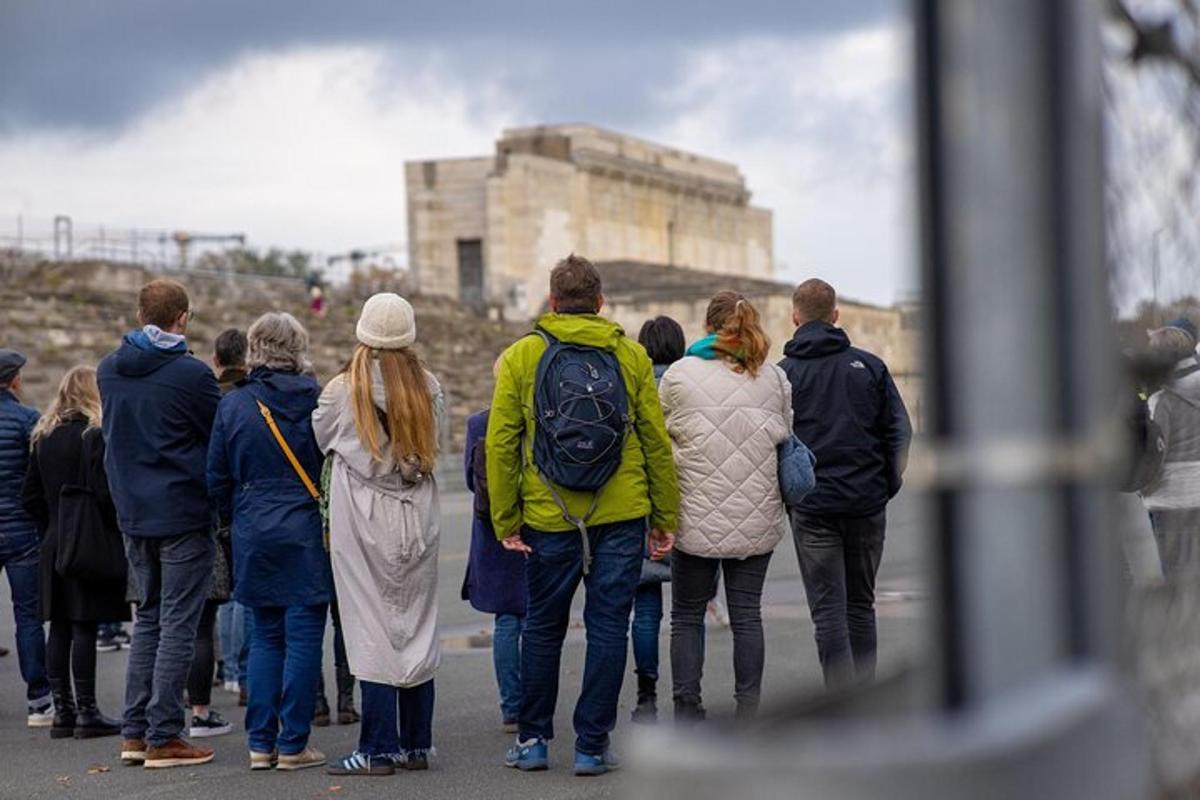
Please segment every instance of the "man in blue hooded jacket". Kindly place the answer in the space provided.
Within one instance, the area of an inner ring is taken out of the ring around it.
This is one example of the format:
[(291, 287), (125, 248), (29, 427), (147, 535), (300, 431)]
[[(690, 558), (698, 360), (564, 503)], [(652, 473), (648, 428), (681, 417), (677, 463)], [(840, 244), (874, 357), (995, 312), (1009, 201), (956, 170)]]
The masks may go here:
[(185, 337), (190, 302), (184, 287), (174, 281), (154, 280), (141, 289), (137, 314), (143, 327), (126, 335), (118, 349), (101, 360), (98, 370), (106, 445), (105, 466), (139, 599), (127, 676), (121, 759), (127, 764), (155, 768), (205, 764), (213, 758), (212, 750), (193, 746), (181, 737), (185, 719), (182, 697), (215, 555), (214, 510), (208, 498), (205, 477), (208, 443), (220, 395), (217, 382), (209, 367), (188, 353)]
[(790, 509), (791, 522), (826, 685), (833, 687), (855, 679), (868, 681), (874, 677), (877, 638), (874, 599), (876, 575), (883, 553), (887, 502), (899, 491), (912, 432), (907, 411), (884, 361), (869, 352), (853, 347), (845, 331), (835, 326), (839, 317), (834, 288), (818, 278), (801, 283), (793, 295), (794, 338), (784, 346), (785, 357), (780, 363), (792, 384), (793, 430), (816, 456), (816, 485), (799, 506)]

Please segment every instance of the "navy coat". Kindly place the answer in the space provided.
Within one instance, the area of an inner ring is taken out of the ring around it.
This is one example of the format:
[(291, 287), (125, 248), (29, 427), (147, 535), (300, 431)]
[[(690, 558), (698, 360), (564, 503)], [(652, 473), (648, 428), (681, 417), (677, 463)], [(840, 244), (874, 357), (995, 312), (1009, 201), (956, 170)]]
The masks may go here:
[(38, 536), (36, 524), (23, 505), (22, 490), (30, 458), (30, 435), (39, 417), (38, 411), (20, 403), (10, 390), (0, 390), (0, 552), (13, 555), (37, 542)]
[(226, 395), (220, 402), (208, 451), (207, 489), (225, 518), (231, 518), (235, 600), (249, 607), (281, 607), (329, 603), (332, 593), (332, 581), (319, 507), (291, 465), (265, 422), (256, 401), (267, 405), (281, 433), (314, 484), (319, 483), (322, 461), (310, 421), (321, 389), (312, 377), (260, 368), (253, 371), (243, 385)]
[(206, 456), (212, 424), (220, 396), (216, 379), (207, 364), (191, 356), (183, 345), (170, 351), (154, 347), (140, 329), (125, 336), (120, 347), (100, 362), (97, 373), (103, 413), (102, 426), (106, 448), (104, 465), (122, 533), (130, 537), (163, 538), (198, 532), (212, 532), (215, 522), (205, 486)]
[(506, 550), (496, 538), (490, 516), (490, 507), (486, 499), (484, 448), (488, 421), (488, 410), (471, 415), (467, 421), (466, 445), (464, 454), (467, 488), (476, 494), (468, 565), (461, 592), (462, 599), (469, 601), (472, 607), (484, 613), (525, 616), (528, 596), (525, 574), (525, 558), (523, 554)]
[(871, 353), (851, 346), (847, 333), (825, 321), (812, 321), (800, 327), (784, 348), (785, 357), (780, 363), (792, 386), (793, 427), (795, 435), (810, 448), (816, 458), (816, 486), (797, 508), (802, 512), (817, 515), (856, 517), (877, 514), (899, 490), (911, 435), (909, 417), (885, 363)]

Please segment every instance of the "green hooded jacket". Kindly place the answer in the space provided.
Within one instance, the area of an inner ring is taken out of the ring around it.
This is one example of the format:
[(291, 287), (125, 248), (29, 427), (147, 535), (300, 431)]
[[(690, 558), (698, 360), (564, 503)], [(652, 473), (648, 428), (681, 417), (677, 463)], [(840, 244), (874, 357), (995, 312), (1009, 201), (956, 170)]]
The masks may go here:
[[(625, 444), (620, 467), (603, 489), (588, 525), (600, 525), (648, 517), (652, 527), (673, 532), (677, 529), (679, 492), (670, 441), (665, 426), (651, 362), (643, 346), (625, 337), (622, 327), (595, 314), (549, 314), (542, 316), (538, 324), (562, 342), (598, 347), (615, 353), (625, 381), (633, 427)], [(542, 532), (576, 531), (575, 527), (565, 519), (533, 465), (532, 450), (534, 431), (534, 388), (537, 366), (548, 345), (540, 336), (526, 336), (509, 347), (502, 356), (489, 418), (486, 442), (487, 476), (492, 518), (497, 538), (504, 538), (523, 524)], [(590, 508), (592, 493), (558, 489), (572, 514), (580, 517)]]

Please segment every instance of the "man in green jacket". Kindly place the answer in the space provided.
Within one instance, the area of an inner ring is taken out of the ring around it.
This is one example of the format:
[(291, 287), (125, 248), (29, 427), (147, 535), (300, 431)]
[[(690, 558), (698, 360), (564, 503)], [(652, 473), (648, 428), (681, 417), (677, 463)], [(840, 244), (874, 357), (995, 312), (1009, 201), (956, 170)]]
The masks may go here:
[[(662, 558), (672, 548), (680, 494), (650, 359), (641, 345), (625, 337), (621, 327), (598, 316), (603, 303), (600, 275), (588, 260), (572, 255), (558, 264), (550, 274), (550, 310), (537, 325), (561, 342), (599, 348), (615, 354), (625, 383), (630, 421), (619, 468), (597, 495), (548, 486), (538, 472), (533, 459), (535, 375), (547, 343), (540, 335), (523, 337), (502, 355), (487, 431), (487, 474), (493, 526), (504, 547), (527, 554), (529, 601), (522, 640), (521, 671), (523, 693), (517, 742), (506, 754), (506, 765), (527, 771), (546, 769), (557, 695), (562, 646), (569, 623), (572, 599), (581, 580), (587, 589), (584, 616), (588, 644), (582, 689), (575, 711), (575, 774), (600, 775), (617, 765), (609, 749), (627, 657), (628, 622), (648, 536), (651, 558)], [(582, 535), (556, 502), (555, 491), (572, 517), (586, 519), (591, 554), (590, 569), (585, 575)]]

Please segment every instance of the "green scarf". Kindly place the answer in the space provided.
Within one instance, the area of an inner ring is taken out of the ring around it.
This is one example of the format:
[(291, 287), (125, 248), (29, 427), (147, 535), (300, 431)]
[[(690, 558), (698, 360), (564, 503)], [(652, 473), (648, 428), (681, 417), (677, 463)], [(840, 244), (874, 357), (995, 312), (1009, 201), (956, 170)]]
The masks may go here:
[(720, 342), (717, 334), (711, 333), (692, 344), (687, 350), (685, 355), (692, 356), (707, 360), (718, 360), (722, 358), (730, 358), (740, 363), (745, 363), (745, 349), (739, 345), (736, 350), (730, 350)]

